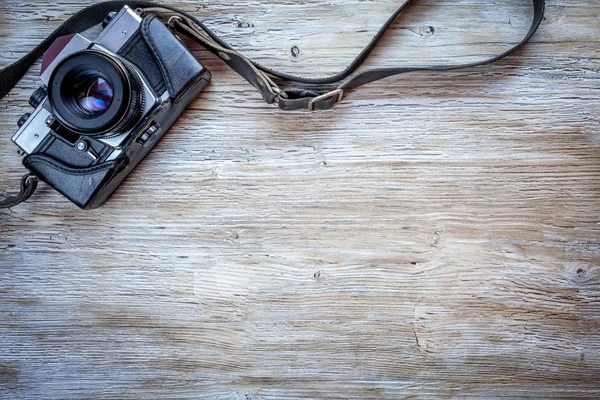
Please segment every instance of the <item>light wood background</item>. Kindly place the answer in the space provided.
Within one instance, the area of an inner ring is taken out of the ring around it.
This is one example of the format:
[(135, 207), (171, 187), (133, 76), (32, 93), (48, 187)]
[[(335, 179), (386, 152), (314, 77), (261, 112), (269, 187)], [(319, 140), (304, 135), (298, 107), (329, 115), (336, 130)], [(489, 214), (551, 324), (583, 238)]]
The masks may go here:
[[(191, 47), (213, 73), (214, 81), (102, 209), (84, 213), (43, 184), (28, 203), (0, 213), (0, 399), (351, 399), (537, 397), (600, 397), (600, 3), (596, 0), (549, 0), (546, 18), (530, 44), (497, 65), (458, 72), (408, 75), (385, 80), (349, 94), (334, 111), (319, 113), (285, 113), (263, 103), (256, 91), (211, 55), (196, 46)], [(398, 3), (392, 0), (226, 1), (171, 1), (203, 18), (230, 43), (266, 65), (314, 76), (338, 72), (365, 44)], [(528, 0), (418, 0), (404, 13), (369, 64), (392, 65), (473, 60), (497, 52), (521, 37), (532, 15)], [(36, 1), (0, 0), (0, 66), (19, 58), (86, 2), (69, 0)], [(1, 190), (14, 189), (23, 169), (10, 138), (38, 80), (39, 64), (0, 105)]]

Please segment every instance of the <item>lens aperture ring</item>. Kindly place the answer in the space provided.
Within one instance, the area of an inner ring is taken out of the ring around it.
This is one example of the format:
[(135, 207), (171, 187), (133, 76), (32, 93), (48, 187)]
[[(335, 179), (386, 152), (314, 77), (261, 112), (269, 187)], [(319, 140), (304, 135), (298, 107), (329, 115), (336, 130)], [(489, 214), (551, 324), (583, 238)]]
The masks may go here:
[(143, 88), (143, 84), (141, 78), (133, 66), (124, 60), (118, 60), (118, 61), (126, 75), (127, 79), (130, 83), (130, 103), (126, 112), (121, 121), (104, 136), (107, 138), (111, 138), (119, 135), (131, 129), (138, 123), (144, 109), (146, 101)]

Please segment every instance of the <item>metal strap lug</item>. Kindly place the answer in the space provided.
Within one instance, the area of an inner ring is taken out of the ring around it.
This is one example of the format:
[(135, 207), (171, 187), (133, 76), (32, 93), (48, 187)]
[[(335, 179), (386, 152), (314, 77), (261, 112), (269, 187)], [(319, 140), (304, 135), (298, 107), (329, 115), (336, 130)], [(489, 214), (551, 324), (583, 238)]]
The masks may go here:
[(167, 26), (171, 29), (173, 29), (175, 27), (175, 23), (176, 21), (182, 24), (183, 24), (184, 21), (182, 17), (177, 15), (173, 15), (168, 19)]

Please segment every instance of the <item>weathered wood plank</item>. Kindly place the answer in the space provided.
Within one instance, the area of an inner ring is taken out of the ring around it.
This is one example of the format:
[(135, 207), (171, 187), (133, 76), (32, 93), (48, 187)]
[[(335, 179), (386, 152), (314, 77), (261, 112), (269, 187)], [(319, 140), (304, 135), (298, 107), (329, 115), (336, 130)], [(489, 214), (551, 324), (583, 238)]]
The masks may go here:
[[(214, 74), (214, 81), (102, 210), (81, 212), (43, 184), (28, 204), (0, 213), (0, 398), (163, 398), (250, 399), (450, 397), (600, 397), (600, 136), (599, 58), (600, 4), (596, 1), (549, 1), (546, 20), (533, 41), (515, 55), (491, 67), (439, 74), (412, 74), (374, 84), (350, 94), (337, 109), (322, 114), (284, 113), (263, 104), (255, 90), (197, 45), (192, 48)], [(325, 75), (341, 70), (366, 43), (397, 2), (392, 1), (216, 2), (171, 1), (201, 16), (229, 42), (269, 66), (306, 75)], [(517, 40), (531, 15), (527, 1), (420, 0), (406, 11), (370, 62), (386, 65), (464, 61), (494, 53)], [(40, 1), (35, 4), (9, 0), (0, 3), (0, 66), (16, 60), (84, 4), (74, 1)], [(36, 85), (38, 65), (0, 105), (2, 189), (24, 172), (8, 138)]]

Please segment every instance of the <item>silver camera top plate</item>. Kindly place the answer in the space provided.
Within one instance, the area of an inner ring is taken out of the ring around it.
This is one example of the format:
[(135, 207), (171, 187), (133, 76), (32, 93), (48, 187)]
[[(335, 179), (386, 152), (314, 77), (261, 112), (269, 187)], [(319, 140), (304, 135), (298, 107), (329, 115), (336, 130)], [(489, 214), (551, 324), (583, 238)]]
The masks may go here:
[(142, 17), (128, 6), (124, 6), (111, 21), (107, 26), (97, 37), (94, 41), (97, 44), (114, 53), (117, 53), (130, 38), (137, 32), (142, 21)]

